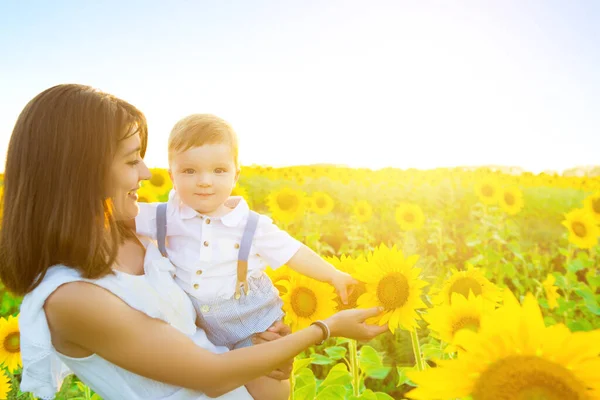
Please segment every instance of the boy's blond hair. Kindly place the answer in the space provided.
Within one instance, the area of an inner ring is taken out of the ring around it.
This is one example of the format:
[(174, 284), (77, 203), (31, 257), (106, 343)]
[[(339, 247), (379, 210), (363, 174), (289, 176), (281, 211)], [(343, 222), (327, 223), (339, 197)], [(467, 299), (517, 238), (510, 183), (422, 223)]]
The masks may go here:
[(174, 154), (186, 151), (191, 148), (209, 144), (223, 143), (229, 145), (231, 149), (235, 165), (239, 168), (238, 157), (238, 140), (237, 135), (231, 126), (224, 120), (212, 114), (193, 114), (179, 120), (172, 129), (168, 141), (168, 156), (170, 165)]

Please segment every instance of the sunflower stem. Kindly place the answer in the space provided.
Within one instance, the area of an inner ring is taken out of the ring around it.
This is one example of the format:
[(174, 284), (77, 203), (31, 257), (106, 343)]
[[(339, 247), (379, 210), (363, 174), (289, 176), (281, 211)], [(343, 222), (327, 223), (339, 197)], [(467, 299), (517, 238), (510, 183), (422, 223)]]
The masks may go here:
[(350, 363), (351, 367), (352, 380), (353, 396), (360, 396), (360, 379), (361, 381), (360, 373), (358, 355), (357, 344), (356, 340), (351, 339), (348, 343)]
[(424, 365), (424, 361), (422, 357), (419, 341), (416, 328), (410, 331), (412, 345), (415, 358), (416, 365), (418, 370), (421, 371), (425, 370)]

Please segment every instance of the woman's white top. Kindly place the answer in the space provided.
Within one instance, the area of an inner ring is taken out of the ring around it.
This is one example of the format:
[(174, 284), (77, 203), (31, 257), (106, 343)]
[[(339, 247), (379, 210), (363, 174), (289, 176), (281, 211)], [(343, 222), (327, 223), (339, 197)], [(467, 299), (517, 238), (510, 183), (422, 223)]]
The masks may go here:
[[(228, 351), (225, 347), (217, 347), (208, 340), (204, 332), (195, 325), (196, 313), (187, 294), (173, 281), (174, 266), (161, 255), (154, 243), (146, 242), (147, 249), (144, 264), (145, 275), (132, 275), (117, 271), (112, 275), (93, 280), (85, 279), (74, 269), (61, 265), (51, 267), (39, 286), (24, 297), (19, 318), (23, 367), (21, 391), (32, 392), (41, 399), (53, 399), (66, 375), (73, 373), (106, 400), (121, 399), (135, 400), (139, 399), (202, 400), (210, 398), (200, 392), (171, 385), (147, 378), (124, 369), (95, 354), (82, 358), (69, 357), (59, 353), (52, 345), (50, 332), (43, 306), (46, 300), (59, 286), (69, 282), (82, 281), (97, 285), (113, 293), (133, 308), (155, 318), (163, 320), (190, 337), (198, 346), (216, 353)], [(253, 399), (244, 386), (218, 398), (225, 400), (249, 400)]]

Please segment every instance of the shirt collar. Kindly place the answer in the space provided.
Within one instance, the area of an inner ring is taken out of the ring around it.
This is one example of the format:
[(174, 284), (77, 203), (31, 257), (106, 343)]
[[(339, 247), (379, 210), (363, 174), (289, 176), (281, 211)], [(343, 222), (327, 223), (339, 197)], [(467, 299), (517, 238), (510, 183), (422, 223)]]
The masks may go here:
[(239, 196), (232, 196), (226, 201), (231, 203), (234, 207), (230, 212), (220, 218), (224, 225), (228, 227), (235, 227), (239, 225), (245, 216), (249, 215), (249, 207), (247, 203), (243, 197)]
[[(212, 219), (220, 219), (225, 226), (232, 227), (238, 226), (246, 215), (247, 216), (250, 210), (248, 205), (244, 198), (240, 196), (232, 196), (226, 201), (233, 206), (233, 209), (228, 213), (220, 218), (210, 217)], [(171, 215), (178, 215), (181, 220), (190, 219), (202, 215), (192, 208), (183, 203), (176, 191), (174, 189), (170, 191), (168, 201), (171, 205)]]

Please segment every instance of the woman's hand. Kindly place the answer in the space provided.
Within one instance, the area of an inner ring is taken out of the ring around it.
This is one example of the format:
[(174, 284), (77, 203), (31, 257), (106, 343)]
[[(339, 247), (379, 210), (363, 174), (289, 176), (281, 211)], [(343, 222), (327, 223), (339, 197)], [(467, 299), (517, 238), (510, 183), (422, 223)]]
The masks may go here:
[(388, 330), (387, 323), (381, 326), (375, 325), (369, 325), (365, 323), (366, 319), (379, 315), (384, 309), (376, 307), (367, 309), (350, 309), (341, 311), (323, 321), (329, 326), (331, 337), (345, 337), (362, 341), (367, 341), (372, 339), (382, 333)]

